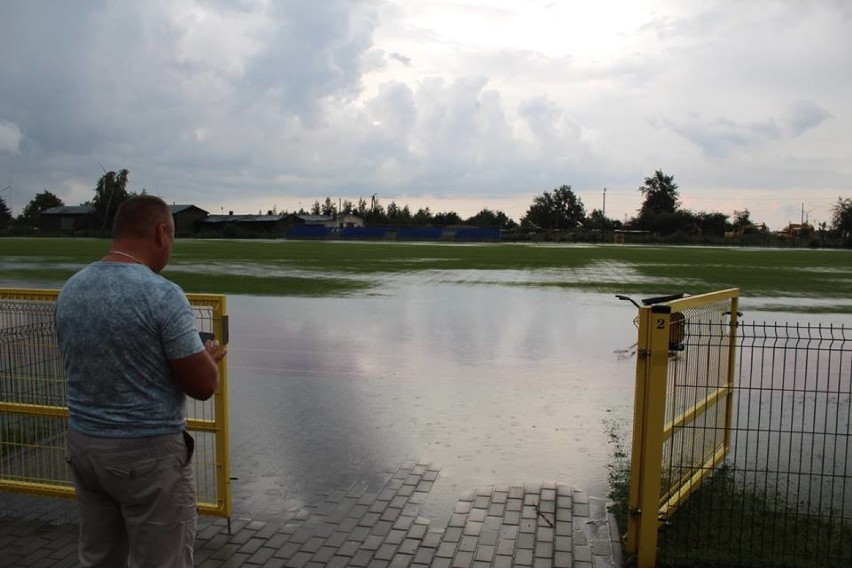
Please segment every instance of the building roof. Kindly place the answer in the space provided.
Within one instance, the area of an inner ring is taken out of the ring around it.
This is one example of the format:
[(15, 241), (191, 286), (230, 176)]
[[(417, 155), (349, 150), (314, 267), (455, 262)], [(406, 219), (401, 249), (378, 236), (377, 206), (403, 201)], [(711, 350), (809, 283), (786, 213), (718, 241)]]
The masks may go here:
[(169, 205), (169, 209), (171, 214), (176, 214), (193, 208), (206, 214), (208, 212), (196, 206), (191, 204), (186, 204), (180, 205), (172, 204), (174, 205)]
[(81, 205), (79, 206), (60, 206), (47, 209), (41, 212), (42, 214), (53, 215), (86, 215), (94, 213), (94, 206), (90, 205)]
[(210, 215), (199, 222), (206, 224), (221, 224), (235, 222), (243, 223), (262, 222), (278, 222), (285, 219), (285, 215)]

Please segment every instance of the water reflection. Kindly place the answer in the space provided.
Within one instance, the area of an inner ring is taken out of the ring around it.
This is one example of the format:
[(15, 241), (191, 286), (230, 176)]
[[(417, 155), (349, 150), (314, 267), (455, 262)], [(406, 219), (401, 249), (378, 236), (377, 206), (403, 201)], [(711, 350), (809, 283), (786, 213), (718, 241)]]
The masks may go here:
[(606, 493), (606, 464), (609, 452), (603, 419), (631, 415), (634, 360), (619, 358), (615, 352), (635, 342), (634, 311), (609, 295), (584, 294), (571, 291), (430, 283), (426, 286), (402, 285), (386, 296), (331, 299), (229, 297), (232, 340), (229, 353), (232, 439), (235, 509), (261, 516), (309, 503), (346, 480), (365, 480), (412, 457), (441, 465), (441, 475), (424, 507), (434, 517), (448, 516), (459, 493), (493, 482), (558, 480), (572, 483), (598, 496)]

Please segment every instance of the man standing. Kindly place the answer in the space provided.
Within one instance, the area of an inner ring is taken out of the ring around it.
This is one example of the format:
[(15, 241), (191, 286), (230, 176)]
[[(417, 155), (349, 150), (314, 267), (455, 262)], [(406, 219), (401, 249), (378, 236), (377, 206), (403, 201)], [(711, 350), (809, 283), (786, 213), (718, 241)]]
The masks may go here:
[(174, 223), (166, 202), (157, 197), (144, 195), (128, 199), (118, 210), (113, 227), (113, 242), (108, 254), (71, 277), (61, 291), (56, 307), (57, 331), (66, 374), (69, 415), (68, 444), (69, 459), (80, 504), (79, 560), (83, 567), (192, 567), (197, 505), (192, 462), (193, 440), (185, 431), (185, 395), (205, 401), (218, 389), (218, 363), (226, 352), (216, 341), (201, 342), (189, 303), (180, 287), (158, 275), (170, 259), (174, 238)]

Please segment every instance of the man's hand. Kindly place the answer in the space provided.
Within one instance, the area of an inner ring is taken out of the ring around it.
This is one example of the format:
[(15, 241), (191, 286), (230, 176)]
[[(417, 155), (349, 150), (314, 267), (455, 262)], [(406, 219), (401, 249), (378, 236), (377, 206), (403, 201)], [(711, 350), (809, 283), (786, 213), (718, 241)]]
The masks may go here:
[(206, 340), (204, 346), (206, 351), (214, 361), (217, 363), (223, 359), (227, 353), (227, 348), (219, 343), (219, 341), (214, 339), (215, 340)]

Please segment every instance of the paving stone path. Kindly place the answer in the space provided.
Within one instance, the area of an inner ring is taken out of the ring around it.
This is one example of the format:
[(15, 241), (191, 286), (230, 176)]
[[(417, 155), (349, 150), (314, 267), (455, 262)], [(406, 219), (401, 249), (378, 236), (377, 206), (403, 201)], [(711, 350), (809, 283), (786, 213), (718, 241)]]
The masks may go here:
[[(421, 515), (421, 506), (439, 475), (439, 468), (409, 460), (377, 483), (352, 482), (336, 488), (320, 503), (285, 513), (281, 519), (264, 521), (242, 518), (231, 520), (200, 518), (196, 546), (196, 565), (203, 568), (244, 566), (269, 568), (284, 567), (418, 567), (450, 568), (509, 567), (597, 568), (620, 566), (620, 549), (614, 525), (607, 514), (605, 503), (567, 485), (554, 483), (499, 484), (480, 488), (461, 495), (446, 526), (432, 526), (431, 520)], [(4, 515), (0, 508), (0, 566), (22, 566), (60, 568), (76, 566), (77, 525), (67, 522), (47, 522), (41, 518), (28, 520)]]

